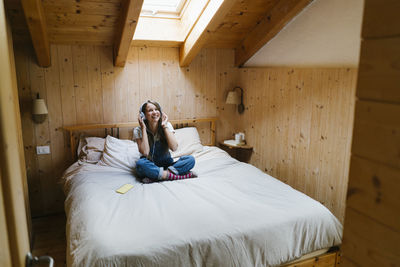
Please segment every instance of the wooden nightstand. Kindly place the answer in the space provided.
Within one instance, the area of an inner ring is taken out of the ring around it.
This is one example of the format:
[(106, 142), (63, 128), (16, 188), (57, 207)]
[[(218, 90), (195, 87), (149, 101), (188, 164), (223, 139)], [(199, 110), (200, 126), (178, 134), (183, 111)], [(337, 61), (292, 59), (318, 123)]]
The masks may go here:
[(253, 149), (253, 147), (251, 146), (246, 145), (238, 146), (233, 146), (226, 144), (222, 142), (219, 142), (219, 147), (227, 152), (231, 156), (236, 159), (243, 162), (248, 162), (250, 159)]

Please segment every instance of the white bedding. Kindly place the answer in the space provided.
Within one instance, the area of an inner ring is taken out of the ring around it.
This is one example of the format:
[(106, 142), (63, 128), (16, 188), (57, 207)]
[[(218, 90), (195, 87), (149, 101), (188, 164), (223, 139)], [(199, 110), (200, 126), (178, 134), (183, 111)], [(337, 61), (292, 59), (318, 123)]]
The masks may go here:
[[(67, 216), (67, 266), (242, 266), (275, 266), (297, 258), (312, 251), (337, 245), (341, 242), (342, 227), (338, 220), (321, 204), (252, 166), (238, 161), (230, 157), (223, 151), (214, 147), (204, 147), (203, 151), (195, 154), (196, 162), (195, 171), (199, 174), (199, 178), (146, 184), (139, 183), (131, 172), (111, 167), (86, 164), (79, 166), (75, 164), (69, 168), (64, 176), (65, 190), (67, 197), (65, 205)], [(125, 194), (118, 194), (114, 190), (127, 183), (132, 183), (135, 187)]]

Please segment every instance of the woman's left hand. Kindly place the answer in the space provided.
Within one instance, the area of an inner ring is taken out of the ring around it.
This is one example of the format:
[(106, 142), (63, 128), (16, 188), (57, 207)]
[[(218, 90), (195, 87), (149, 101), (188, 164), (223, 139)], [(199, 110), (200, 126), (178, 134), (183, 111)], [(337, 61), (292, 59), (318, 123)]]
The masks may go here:
[(162, 116), (162, 124), (161, 122), (162, 127), (166, 127), (167, 126), (168, 118), (167, 114), (165, 113), (163, 113)]
[(172, 151), (176, 151), (178, 147), (178, 144), (173, 132), (171, 132), (173, 131), (168, 129), (168, 118), (167, 114), (163, 113), (162, 116), (162, 120), (161, 124), (167, 140), (168, 146)]

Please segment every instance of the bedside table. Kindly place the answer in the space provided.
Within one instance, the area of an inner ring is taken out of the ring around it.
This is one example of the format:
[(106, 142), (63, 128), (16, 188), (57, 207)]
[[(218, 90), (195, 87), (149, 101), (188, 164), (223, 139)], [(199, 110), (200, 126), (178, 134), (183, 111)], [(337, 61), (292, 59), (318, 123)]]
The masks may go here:
[(251, 146), (246, 145), (238, 146), (233, 146), (226, 144), (222, 142), (219, 142), (219, 147), (225, 151), (231, 156), (236, 159), (243, 162), (248, 162), (250, 159), (253, 149), (253, 147)]

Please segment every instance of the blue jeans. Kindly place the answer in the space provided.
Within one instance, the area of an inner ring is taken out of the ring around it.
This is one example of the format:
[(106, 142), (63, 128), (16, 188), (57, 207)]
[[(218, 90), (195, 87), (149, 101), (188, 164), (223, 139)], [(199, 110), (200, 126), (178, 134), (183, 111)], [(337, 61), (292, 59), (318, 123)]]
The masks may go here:
[(145, 177), (157, 180), (161, 180), (162, 174), (164, 170), (164, 167), (168, 167), (168, 170), (175, 174), (179, 175), (183, 175), (189, 172), (193, 168), (195, 164), (195, 160), (193, 156), (189, 155), (187, 156), (183, 156), (177, 161), (169, 166), (159, 167), (155, 163), (151, 161), (146, 158), (139, 159), (136, 163), (136, 171), (138, 176), (142, 178)]

